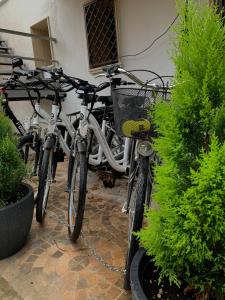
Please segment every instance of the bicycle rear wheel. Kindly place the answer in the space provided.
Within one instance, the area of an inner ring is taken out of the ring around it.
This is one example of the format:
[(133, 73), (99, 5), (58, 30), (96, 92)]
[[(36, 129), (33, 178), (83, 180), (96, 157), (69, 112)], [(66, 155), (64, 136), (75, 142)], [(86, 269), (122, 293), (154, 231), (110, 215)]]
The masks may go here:
[(86, 195), (87, 175), (87, 158), (85, 152), (76, 152), (75, 157), (71, 157), (70, 159), (73, 159), (72, 165), (73, 165), (71, 178), (69, 186), (68, 211), (68, 233), (71, 241), (75, 242), (79, 237), (81, 232), (84, 214), (85, 206)]
[(52, 173), (53, 153), (53, 149), (45, 149), (43, 155), (41, 166), (39, 174), (39, 181), (38, 192), (36, 202), (37, 203), (36, 208), (36, 218), (37, 222), (42, 223), (43, 223), (46, 212), (49, 193), (50, 189), (50, 185), (52, 180)]
[(130, 196), (129, 211), (129, 216), (128, 239), (128, 248), (126, 257), (125, 270), (126, 270), (124, 278), (124, 289), (129, 290), (130, 288), (130, 268), (132, 260), (135, 254), (138, 249), (139, 245), (138, 241), (136, 237), (133, 233), (140, 230), (142, 227), (145, 200), (146, 196), (146, 190), (151, 191), (147, 189), (148, 179), (148, 174), (150, 170), (149, 161), (149, 157), (140, 156), (139, 158), (138, 176), (136, 185), (132, 184), (131, 188), (132, 188), (128, 195)]

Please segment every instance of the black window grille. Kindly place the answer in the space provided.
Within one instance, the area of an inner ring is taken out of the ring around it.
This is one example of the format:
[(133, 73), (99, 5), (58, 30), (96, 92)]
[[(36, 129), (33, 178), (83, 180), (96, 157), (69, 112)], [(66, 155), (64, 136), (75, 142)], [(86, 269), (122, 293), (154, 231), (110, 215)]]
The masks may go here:
[(85, 19), (86, 23), (87, 41), (89, 57), (89, 65), (91, 69), (117, 62), (118, 60), (117, 40), (116, 27), (115, 15), (114, 0), (96, 0), (89, 3), (84, 6)]

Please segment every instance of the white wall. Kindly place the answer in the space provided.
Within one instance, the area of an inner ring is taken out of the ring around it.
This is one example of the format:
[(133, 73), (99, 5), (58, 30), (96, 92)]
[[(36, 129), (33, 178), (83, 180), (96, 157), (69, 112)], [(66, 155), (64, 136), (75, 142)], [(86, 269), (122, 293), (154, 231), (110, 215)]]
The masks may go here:
[[(134, 0), (120, 0), (118, 7), (119, 39), (120, 51), (121, 56), (125, 55), (138, 53), (149, 46), (153, 40), (163, 33), (174, 19), (176, 15), (175, 8), (175, 0), (142, 0), (138, 1)], [(123, 58), (122, 61), (127, 68), (145, 68), (155, 71), (162, 75), (165, 74), (167, 75), (173, 73), (173, 68), (170, 59), (169, 51), (171, 42), (171, 34), (167, 34), (156, 42), (153, 47), (144, 53), (135, 57), (131, 57)]]
[[(52, 36), (57, 38), (57, 43), (53, 45), (54, 51), (54, 58), (60, 61), (61, 65), (68, 74), (86, 79), (95, 82), (94, 77), (90, 74), (88, 66), (88, 57), (86, 44), (85, 27), (83, 12), (83, 3), (88, 1), (80, 0), (10, 0), (0, 7), (0, 27), (14, 30), (30, 32), (30, 27), (49, 15)], [(142, 50), (147, 47), (150, 43), (166, 29), (176, 16), (175, 7), (175, 0), (116, 0), (118, 29), (118, 35), (120, 56), (128, 54), (133, 54)], [(173, 74), (173, 68), (169, 54), (171, 34), (167, 34), (157, 42), (150, 50), (139, 56), (130, 58), (122, 58), (121, 61), (127, 69), (145, 68), (150, 69), (164, 75)], [(3, 37), (13, 49), (16, 54), (23, 56), (33, 56), (32, 44), (30, 38), (20, 37), (15, 37), (11, 35), (4, 35), (0, 33), (0, 38)], [(67, 102), (64, 106), (65, 110), (70, 112), (76, 109), (79, 100), (74, 100), (74, 96), (69, 96)], [(26, 63), (30, 68), (34, 67), (34, 63), (26, 61)]]

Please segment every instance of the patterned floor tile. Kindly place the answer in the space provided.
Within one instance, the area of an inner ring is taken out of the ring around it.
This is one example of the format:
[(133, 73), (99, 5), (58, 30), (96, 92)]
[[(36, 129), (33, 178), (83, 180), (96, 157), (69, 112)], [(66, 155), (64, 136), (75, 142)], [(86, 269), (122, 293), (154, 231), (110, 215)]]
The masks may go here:
[(127, 216), (121, 213), (122, 204), (126, 196), (127, 179), (117, 179), (115, 188), (105, 189), (102, 183), (94, 172), (89, 172), (87, 197), (85, 215), (83, 227), (83, 237), (74, 244), (69, 240), (66, 223), (67, 209), (66, 176), (67, 162), (59, 164), (55, 183), (51, 187), (48, 210), (44, 224), (40, 226), (34, 218), (29, 238), (24, 248), (12, 257), (0, 261), (1, 276), (0, 281), (0, 299), (13, 300), (104, 300), (112, 299), (131, 300), (131, 295), (123, 290), (123, 276), (121, 272), (113, 272), (105, 268), (99, 261), (102, 257), (107, 263), (123, 269), (126, 250), (127, 226)]

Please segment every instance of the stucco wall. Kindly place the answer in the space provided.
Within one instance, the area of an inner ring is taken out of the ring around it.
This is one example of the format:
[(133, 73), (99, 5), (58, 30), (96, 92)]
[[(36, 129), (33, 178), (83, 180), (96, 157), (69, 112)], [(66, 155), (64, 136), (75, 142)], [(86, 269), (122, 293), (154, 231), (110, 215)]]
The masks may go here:
[[(94, 83), (96, 79), (89, 73), (83, 10), (83, 6), (84, 0), (23, 0), (9, 0), (4, 5), (0, 7), (0, 27), (15, 30), (30, 32), (30, 26), (49, 16), (52, 36), (57, 38), (57, 43), (53, 45), (55, 59), (59, 60), (66, 73), (76, 76), (86, 78)], [(145, 48), (159, 35), (166, 29), (175, 17), (175, 0), (116, 0), (116, 11), (118, 27), (118, 36), (120, 56), (128, 54), (134, 54)], [(138, 57), (121, 58), (121, 61), (127, 69), (147, 68), (162, 74), (173, 74), (173, 67), (169, 57), (170, 43), (171, 34), (168, 34), (162, 38), (148, 51)], [(33, 56), (32, 44), (29, 38), (0, 34), (0, 37), (5, 39), (13, 49), (15, 53), (24, 56)], [(74, 96), (70, 95), (68, 101), (64, 105), (65, 111), (71, 111), (75, 109), (79, 106), (79, 100), (74, 100)], [(26, 61), (27, 66), (34, 67), (33, 63)]]

